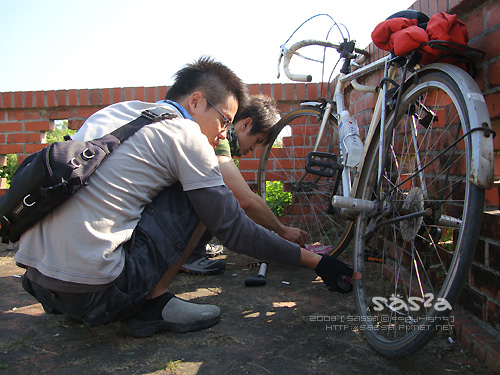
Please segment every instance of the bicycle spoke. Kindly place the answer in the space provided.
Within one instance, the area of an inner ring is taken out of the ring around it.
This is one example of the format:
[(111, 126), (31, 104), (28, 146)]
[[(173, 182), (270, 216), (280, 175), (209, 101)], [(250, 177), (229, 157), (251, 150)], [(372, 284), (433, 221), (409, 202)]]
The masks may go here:
[[(304, 107), (288, 114), (275, 126), (287, 130), (281, 141), (277, 135), (277, 143), (266, 148), (261, 159), (258, 178), (259, 182), (259, 192), (263, 199), (266, 195), (266, 184), (270, 181), (281, 181), (281, 187), (277, 194), (290, 196), (291, 203), (282, 207), (283, 216), (282, 220), (289, 225), (300, 228), (309, 233), (307, 247), (313, 250), (323, 250), (333, 255), (338, 255), (345, 249), (353, 233), (353, 226), (351, 221), (344, 218), (337, 212), (329, 212), (330, 199), (335, 183), (335, 178), (322, 177), (309, 173), (304, 176), (305, 170), (305, 157), (314, 150), (322, 117), (321, 109), (314, 107)], [(339, 150), (336, 120), (332, 117), (327, 125), (320, 142), (317, 151), (329, 155), (333, 154), (339, 156)]]

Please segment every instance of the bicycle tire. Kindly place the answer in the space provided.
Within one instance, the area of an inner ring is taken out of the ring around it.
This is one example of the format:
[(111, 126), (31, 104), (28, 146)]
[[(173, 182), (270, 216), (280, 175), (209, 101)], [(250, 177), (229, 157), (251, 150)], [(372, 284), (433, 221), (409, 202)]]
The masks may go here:
[[(344, 251), (352, 238), (354, 233), (352, 220), (348, 220), (341, 217), (339, 212), (328, 214), (328, 207), (331, 200), (331, 193), (334, 186), (335, 178), (327, 178), (323, 177), (316, 181), (317, 176), (310, 174), (297, 186), (296, 181), (305, 169), (305, 157), (314, 147), (323, 115), (322, 109), (314, 106), (303, 106), (283, 116), (276, 126), (276, 135), (272, 142), (265, 148), (261, 156), (258, 173), (258, 194), (266, 200), (266, 182), (281, 181), (281, 185), (279, 194), (288, 193), (292, 194), (291, 203), (284, 205), (281, 220), (287, 224), (305, 230), (309, 235), (306, 248), (312, 251), (326, 253), (333, 256), (337, 256)], [(338, 138), (337, 119), (331, 115), (327, 123), (318, 152), (333, 153), (340, 157)], [(287, 126), (290, 133), (281, 140), (283, 128), (286, 133)], [(337, 194), (341, 194), (341, 185)]]
[(470, 129), (469, 115), (466, 105), (467, 96), (460, 89), (451, 74), (437, 70), (431, 70), (411, 79), (404, 90), (398, 113), (389, 113), (388, 120), (387, 143), (385, 150), (386, 159), (383, 178), (377, 191), (378, 155), (378, 134), (369, 147), (361, 175), (357, 197), (372, 200), (378, 193), (393, 210), (384, 220), (432, 209), (432, 215), (398, 221), (381, 226), (371, 226), (379, 217), (361, 213), (356, 223), (354, 268), (363, 274), (363, 279), (355, 282), (355, 301), (366, 338), (374, 350), (386, 357), (395, 358), (408, 356), (425, 346), (438, 329), (452, 329), (448, 316), (457, 300), (468, 275), (477, 242), (484, 201), (484, 191), (470, 182), (471, 145), (469, 136), (464, 138), (447, 151), (447, 147)]

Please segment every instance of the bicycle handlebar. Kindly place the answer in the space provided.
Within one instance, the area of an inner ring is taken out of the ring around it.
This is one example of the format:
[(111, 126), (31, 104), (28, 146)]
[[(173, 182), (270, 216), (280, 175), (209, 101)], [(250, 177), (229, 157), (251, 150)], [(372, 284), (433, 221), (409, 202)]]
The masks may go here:
[[(342, 51), (341, 45), (335, 44), (327, 41), (317, 40), (308, 39), (297, 42), (287, 49), (283, 45), (281, 48), (281, 52), (280, 59), (278, 63), (279, 66), (282, 56), (284, 59), (283, 66), (285, 74), (290, 80), (304, 82), (312, 82), (312, 75), (299, 74), (291, 73), (289, 67), (290, 61), (292, 57), (298, 49), (308, 46), (315, 45), (336, 49), (340, 54)], [(361, 55), (361, 59), (355, 61), (360, 65), (370, 54), (366, 51), (361, 49), (355, 48), (355, 52)], [(355, 57), (354, 54), (351, 58)]]

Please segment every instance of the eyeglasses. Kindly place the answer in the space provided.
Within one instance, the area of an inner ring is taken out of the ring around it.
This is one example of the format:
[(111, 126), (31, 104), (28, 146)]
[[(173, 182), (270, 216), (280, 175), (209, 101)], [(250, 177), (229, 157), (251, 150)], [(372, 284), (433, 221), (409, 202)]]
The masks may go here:
[(223, 119), (223, 128), (225, 129), (229, 128), (232, 124), (232, 121), (227, 118), (209, 99), (205, 96), (203, 94), (203, 98), (205, 98), (208, 103), (212, 107), (220, 114)]

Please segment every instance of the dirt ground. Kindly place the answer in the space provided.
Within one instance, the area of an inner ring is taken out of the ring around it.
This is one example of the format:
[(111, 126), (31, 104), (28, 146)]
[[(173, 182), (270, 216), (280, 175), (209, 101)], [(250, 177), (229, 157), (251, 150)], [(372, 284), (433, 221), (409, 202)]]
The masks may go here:
[(312, 321), (311, 316), (317, 315), (337, 318), (355, 316), (353, 294), (347, 296), (327, 291), (311, 270), (304, 268), (293, 269), (272, 264), (268, 268), (266, 286), (251, 288), (243, 286), (245, 278), (256, 276), (258, 271), (248, 266), (256, 260), (229, 252), (220, 256), (228, 265), (225, 273), (218, 276), (194, 276), (179, 274), (171, 288), (180, 298), (219, 305), (223, 314), (221, 322), (208, 330), (184, 334), (167, 333), (144, 339), (131, 338), (119, 334), (119, 324), (90, 328), (62, 316), (45, 315), (39, 304), (21, 288), (19, 276), (23, 271), (13, 263), (14, 248), (3, 245), (0, 252), (0, 374), (206, 374), (420, 374), (492, 374), (487, 368), (475, 361), (473, 354), (454, 341), (453, 331), (442, 331), (422, 350), (409, 358), (394, 360), (382, 358), (370, 348), (362, 333), (353, 327), (336, 327), (338, 323)]

